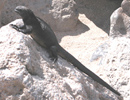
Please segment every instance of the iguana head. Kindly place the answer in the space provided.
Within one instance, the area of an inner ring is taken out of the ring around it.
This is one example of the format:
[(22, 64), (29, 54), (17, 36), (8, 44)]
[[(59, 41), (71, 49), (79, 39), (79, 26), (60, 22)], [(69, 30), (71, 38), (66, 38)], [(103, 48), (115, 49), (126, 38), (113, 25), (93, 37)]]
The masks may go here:
[(31, 17), (35, 16), (34, 15), (32, 11), (28, 8), (24, 6), (18, 6), (15, 8), (15, 12), (19, 14), (23, 19), (29, 17), (33, 16)]

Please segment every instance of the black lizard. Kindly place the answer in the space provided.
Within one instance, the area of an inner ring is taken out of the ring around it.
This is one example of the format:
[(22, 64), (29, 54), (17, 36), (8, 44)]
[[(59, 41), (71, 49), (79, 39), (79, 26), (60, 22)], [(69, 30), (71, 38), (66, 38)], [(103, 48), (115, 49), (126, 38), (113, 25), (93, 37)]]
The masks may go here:
[(96, 81), (110, 90), (116, 94), (120, 96), (121, 94), (114, 89), (108, 84), (87, 68), (79, 62), (79, 61), (66, 51), (60, 46), (54, 33), (48, 24), (38, 17), (36, 17), (32, 11), (26, 7), (24, 6), (18, 6), (15, 8), (15, 12), (16, 12), (22, 17), (24, 24), (24, 25), (20, 27), (15, 25), (11, 24), (11, 28), (12, 27), (18, 31), (23, 33), (26, 34), (30, 34), (33, 39), (39, 44), (43, 47), (44, 47), (48, 50), (50, 55), (53, 60), (57, 61), (58, 57), (57, 55), (59, 55), (65, 59), (70, 62), (81, 71), (85, 73), (89, 76), (94, 80)]

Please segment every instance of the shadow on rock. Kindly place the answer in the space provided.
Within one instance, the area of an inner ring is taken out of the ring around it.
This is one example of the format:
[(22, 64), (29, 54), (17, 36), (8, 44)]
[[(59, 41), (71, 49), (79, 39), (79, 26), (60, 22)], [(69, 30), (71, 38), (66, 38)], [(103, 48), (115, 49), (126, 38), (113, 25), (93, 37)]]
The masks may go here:
[(76, 0), (77, 7), (77, 11), (81, 14), (85, 14), (87, 18), (94, 22), (96, 26), (100, 28), (104, 31), (108, 33), (109, 33), (110, 25), (110, 17), (113, 12), (119, 7), (121, 6), (121, 4), (122, 0), (88, 0), (90, 1), (82, 0)]

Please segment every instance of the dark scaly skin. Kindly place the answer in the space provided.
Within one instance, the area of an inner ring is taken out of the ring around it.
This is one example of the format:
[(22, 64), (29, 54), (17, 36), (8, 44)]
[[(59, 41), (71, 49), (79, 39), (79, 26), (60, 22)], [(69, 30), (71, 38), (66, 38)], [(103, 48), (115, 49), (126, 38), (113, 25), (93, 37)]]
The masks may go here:
[(11, 28), (12, 27), (18, 31), (24, 33), (24, 34), (28, 34), (31, 35), (32, 38), (39, 44), (43, 47), (47, 49), (47, 52), (48, 50), (50, 55), (52, 59), (52, 60), (57, 61), (58, 57), (57, 55), (59, 55), (63, 58), (70, 62), (71, 63), (81, 71), (88, 75), (89, 76), (94, 80), (107, 88), (116, 94), (120, 96), (121, 94), (104, 81), (91, 71), (83, 65), (75, 58), (61, 47), (58, 43), (57, 39), (54, 33), (48, 24), (41, 19), (35, 16), (31, 10), (23, 6), (18, 6), (15, 8), (15, 12), (16, 12), (22, 17), (24, 24), (23, 26), (19, 27), (15, 25), (11, 24)]

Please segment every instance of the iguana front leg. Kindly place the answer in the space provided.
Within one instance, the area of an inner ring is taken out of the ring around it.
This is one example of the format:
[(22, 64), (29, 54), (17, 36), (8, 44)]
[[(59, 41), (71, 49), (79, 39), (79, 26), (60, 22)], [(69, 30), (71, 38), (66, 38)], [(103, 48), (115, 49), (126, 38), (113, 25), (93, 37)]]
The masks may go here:
[(32, 33), (33, 28), (32, 27), (31, 25), (25, 25), (19, 26), (12, 24), (9, 25), (16, 30), (25, 34), (29, 34)]

